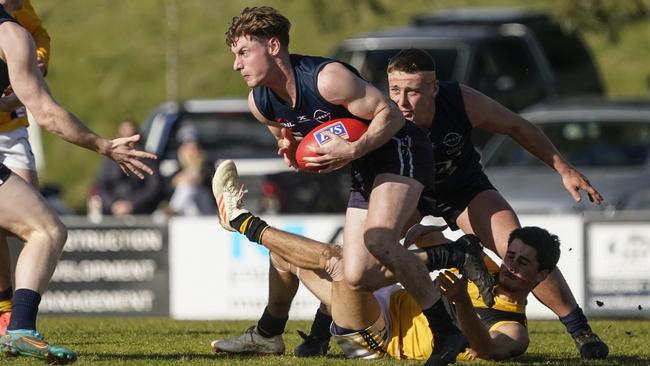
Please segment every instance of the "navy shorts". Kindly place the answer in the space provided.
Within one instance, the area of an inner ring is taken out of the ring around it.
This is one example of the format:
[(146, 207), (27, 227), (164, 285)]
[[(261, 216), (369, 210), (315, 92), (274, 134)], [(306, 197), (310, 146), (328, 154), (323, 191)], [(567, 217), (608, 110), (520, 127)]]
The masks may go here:
[(0, 185), (1, 185), (10, 177), (11, 173), (12, 173), (10, 169), (4, 165), (5, 164), (0, 163)]
[(423, 206), (421, 203), (418, 207), (422, 216), (429, 215), (443, 218), (452, 230), (459, 230), (456, 220), (469, 204), (473, 198), (483, 191), (490, 190), (496, 190), (487, 177), (482, 171), (474, 173), (469, 179), (464, 180), (464, 183), (459, 184), (451, 190), (428, 192), (421, 201), (425, 201), (430, 204)]
[(428, 135), (408, 120), (406, 125), (388, 142), (379, 148), (352, 162), (352, 181), (351, 192), (348, 207), (368, 209), (368, 201), (375, 179), (378, 175), (387, 173), (409, 177), (423, 184), (425, 193), (434, 186), (434, 174), (433, 153)]

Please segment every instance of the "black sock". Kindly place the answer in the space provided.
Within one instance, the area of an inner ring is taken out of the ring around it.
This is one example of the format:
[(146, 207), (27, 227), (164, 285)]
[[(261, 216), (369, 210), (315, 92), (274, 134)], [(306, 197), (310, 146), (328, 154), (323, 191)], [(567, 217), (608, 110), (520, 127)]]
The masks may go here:
[(439, 299), (434, 305), (427, 309), (423, 309), (423, 313), (427, 319), (430, 328), (433, 334), (436, 334), (442, 332), (458, 332), (459, 330), (454, 323), (450, 315), (447, 311), (443, 303), (442, 299)]
[(36, 319), (41, 298), (40, 294), (34, 291), (27, 289), (17, 289), (14, 294), (12, 313), (10, 322), (7, 329), (10, 330), (26, 329), (31, 330), (35, 330)]
[(441, 269), (450, 268), (461, 268), (465, 260), (465, 253), (461, 247), (455, 242), (429, 247), (424, 249), (427, 255), (427, 267), (430, 272)]
[(312, 324), (310, 333), (316, 337), (321, 339), (326, 338), (330, 338), (331, 334), (330, 333), (330, 326), (332, 322), (332, 318), (330, 314), (323, 313), (320, 308), (316, 312), (314, 320)]
[(585, 330), (592, 331), (588, 323), (587, 319), (582, 310), (578, 305), (574, 310), (567, 315), (563, 317), (559, 317), (560, 321), (563, 323), (566, 328), (567, 332), (573, 336), (576, 336), (580, 331)]
[(258, 322), (257, 329), (258, 333), (264, 337), (268, 338), (279, 335), (284, 333), (285, 327), (289, 317), (283, 318), (277, 318), (270, 314), (266, 307), (262, 316)]
[(261, 244), (261, 237), (263, 233), (269, 226), (266, 222), (250, 213), (246, 213), (241, 215), (230, 221), (230, 225), (234, 228), (239, 232), (244, 235), (252, 242), (256, 243)]

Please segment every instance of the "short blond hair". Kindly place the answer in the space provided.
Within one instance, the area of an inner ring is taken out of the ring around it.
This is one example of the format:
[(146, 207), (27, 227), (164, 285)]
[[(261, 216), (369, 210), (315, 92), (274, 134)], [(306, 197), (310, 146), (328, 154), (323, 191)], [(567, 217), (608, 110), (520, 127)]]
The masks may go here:
[(233, 46), (239, 37), (248, 36), (256, 40), (262, 40), (277, 37), (283, 46), (288, 47), (289, 41), (289, 33), (291, 26), (290, 21), (275, 9), (268, 6), (261, 6), (259, 7), (248, 7), (244, 8), (239, 16), (233, 18), (229, 27), (226, 33), (226, 42), (228, 46)]

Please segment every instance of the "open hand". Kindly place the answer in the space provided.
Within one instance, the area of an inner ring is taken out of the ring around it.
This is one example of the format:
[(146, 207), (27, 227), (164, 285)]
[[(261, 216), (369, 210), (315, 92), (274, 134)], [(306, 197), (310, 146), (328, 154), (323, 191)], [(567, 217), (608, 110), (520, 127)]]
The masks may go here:
[(153, 174), (153, 170), (142, 162), (139, 159), (157, 159), (157, 155), (148, 152), (137, 150), (134, 147), (136, 142), (140, 140), (140, 135), (133, 135), (133, 136), (118, 138), (110, 141), (111, 145), (105, 155), (117, 163), (123, 172), (127, 175), (133, 174), (142, 179), (144, 178), (144, 173), (151, 175)]
[(576, 202), (581, 202), (580, 190), (584, 191), (588, 194), (589, 200), (593, 203), (598, 204), (602, 203), (603, 199), (602, 195), (593, 187), (587, 178), (573, 167), (570, 167), (561, 174), (563, 184), (567, 190), (572, 196)]

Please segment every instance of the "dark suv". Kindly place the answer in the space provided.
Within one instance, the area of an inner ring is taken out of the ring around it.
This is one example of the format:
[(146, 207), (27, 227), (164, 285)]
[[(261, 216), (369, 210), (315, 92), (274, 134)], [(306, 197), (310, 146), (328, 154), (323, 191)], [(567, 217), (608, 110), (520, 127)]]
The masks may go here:
[[(236, 99), (189, 100), (183, 103), (169, 102), (163, 103), (152, 112), (143, 125), (143, 131), (145, 150), (155, 153), (159, 156), (159, 170), (169, 190), (171, 179), (180, 169), (177, 153), (183, 134), (180, 130), (187, 125), (191, 125), (205, 154), (206, 165), (204, 170), (205, 184), (209, 188), (211, 176), (214, 171), (214, 164), (220, 160), (231, 159), (235, 161), (242, 181), (248, 191), (246, 202), (247, 207), (257, 213), (267, 212), (280, 213), (339, 213), (345, 210), (349, 189), (349, 171), (343, 170), (324, 175), (309, 173), (295, 173), (278, 157), (276, 140), (265, 126), (257, 121), (249, 111), (246, 99)], [(169, 198), (171, 190), (165, 194)]]
[(598, 72), (590, 53), (578, 33), (561, 27), (549, 16), (541, 12), (515, 9), (485, 9), (477, 8), (441, 11), (414, 17), (410, 26), (382, 30), (357, 36), (343, 41), (335, 52), (335, 58), (349, 63), (358, 69), (363, 76), (383, 90), (387, 90), (386, 69), (388, 59), (401, 49), (415, 47), (427, 50), (436, 60), (439, 80), (457, 80), (482, 92), (512, 110), (517, 111), (544, 99), (587, 94), (603, 95), (603, 89)]

